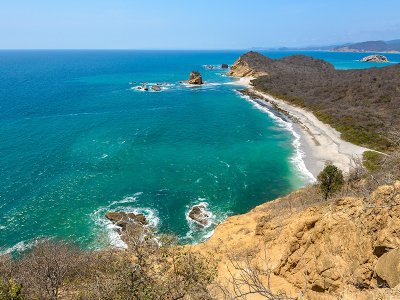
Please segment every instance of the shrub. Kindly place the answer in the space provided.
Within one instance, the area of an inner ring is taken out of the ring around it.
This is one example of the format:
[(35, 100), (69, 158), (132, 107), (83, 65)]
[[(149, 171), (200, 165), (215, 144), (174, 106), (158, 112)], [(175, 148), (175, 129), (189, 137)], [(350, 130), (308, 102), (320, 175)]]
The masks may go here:
[(345, 183), (344, 178), (342, 171), (335, 166), (331, 164), (329, 164), (325, 166), (325, 167), (318, 176), (318, 180), (320, 189), (323, 195), (325, 200), (327, 199), (336, 192), (341, 189), (344, 184)]

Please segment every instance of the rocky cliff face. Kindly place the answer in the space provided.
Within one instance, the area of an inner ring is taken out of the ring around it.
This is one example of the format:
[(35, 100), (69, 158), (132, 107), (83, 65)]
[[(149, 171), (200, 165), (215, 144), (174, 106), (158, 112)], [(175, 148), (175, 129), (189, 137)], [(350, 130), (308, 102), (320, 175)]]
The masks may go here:
[(251, 51), (239, 57), (239, 58), (232, 66), (227, 75), (238, 77), (258, 77), (266, 75), (274, 76), (273, 75), (281, 76), (284, 74), (295, 74), (299, 73), (302, 74), (315, 73), (322, 74), (327, 72), (331, 72), (335, 69), (333, 66), (325, 61), (302, 55), (295, 55), (286, 57), (279, 59), (271, 59), (257, 52)]
[(203, 82), (201, 74), (197, 71), (192, 71), (189, 76), (189, 78), (188, 83), (191, 84), (199, 85), (203, 84)]
[(385, 289), (385, 287), (399, 287), (400, 279), (398, 271), (400, 264), (400, 256), (396, 249), (400, 244), (400, 181), (393, 185), (382, 186), (366, 198), (358, 198), (346, 197), (333, 202), (316, 204), (307, 208), (303, 206), (308, 196), (308, 190), (300, 190), (286, 197), (260, 206), (248, 213), (240, 216), (233, 216), (219, 226), (210, 240), (195, 247), (200, 251), (217, 256), (220, 262), (219, 276), (223, 281), (229, 274), (225, 268), (229, 263), (228, 257), (259, 257), (260, 264), (267, 261), (271, 272), (271, 288), (276, 291), (281, 289), (294, 296), (303, 291), (307, 299), (362, 299), (388, 299), (389, 295), (400, 297), (399, 293), (394, 290)]
[(256, 52), (251, 51), (241, 56), (231, 67), (227, 74), (228, 76), (243, 77), (257, 77), (263, 75), (267, 75), (265, 68), (267, 64), (271, 63), (272, 60)]

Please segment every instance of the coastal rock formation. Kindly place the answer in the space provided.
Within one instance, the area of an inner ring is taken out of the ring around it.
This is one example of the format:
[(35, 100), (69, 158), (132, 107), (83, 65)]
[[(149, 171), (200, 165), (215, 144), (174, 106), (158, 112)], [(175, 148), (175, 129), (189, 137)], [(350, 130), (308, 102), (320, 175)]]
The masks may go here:
[[(207, 241), (194, 247), (200, 252), (211, 255), (220, 261), (221, 266), (229, 265), (230, 257), (254, 257), (255, 264), (271, 270), (271, 288), (276, 291), (284, 290), (293, 297), (303, 291), (305, 299), (343, 299), (388, 299), (378, 295), (392, 292), (380, 288), (382, 280), (386, 281), (390, 287), (397, 286), (399, 282), (399, 267), (400, 257), (399, 250), (392, 250), (384, 254), (386, 250), (398, 247), (400, 240), (400, 181), (394, 184), (380, 187), (367, 198), (344, 197), (332, 202), (307, 204), (307, 200), (313, 192), (309, 189), (299, 190), (286, 197), (261, 205), (244, 215), (230, 217), (225, 222), (218, 226), (213, 236)], [(221, 280), (236, 270), (227, 271), (222, 267), (219, 274)]]
[(118, 226), (122, 228), (120, 233), (126, 230), (127, 226), (131, 224), (137, 224), (143, 226), (148, 225), (148, 222), (143, 214), (139, 214), (122, 212), (107, 212), (105, 216), (108, 220), (110, 220), (113, 224)]
[(376, 273), (378, 277), (378, 280), (381, 280), (381, 284), (387, 285), (391, 288), (394, 288), (400, 284), (400, 249), (394, 249), (382, 255), (379, 259), (376, 265)]
[(188, 83), (190, 84), (199, 85), (203, 84), (202, 76), (201, 76), (200, 72), (196, 71), (192, 71), (189, 76), (189, 78)]
[(153, 85), (151, 86), (152, 90), (157, 91), (161, 91), (161, 87), (158, 85)]
[(222, 64), (221, 67), (223, 69), (228, 69), (229, 68), (228, 64)]
[(235, 62), (231, 67), (227, 75), (231, 76), (240, 77), (246, 77), (244, 76), (255, 77), (264, 75), (268, 74), (264, 70), (265, 65), (270, 63), (272, 60), (256, 52), (251, 51), (243, 55), (237, 60)]
[(209, 219), (211, 216), (211, 215), (207, 210), (207, 206), (204, 204), (197, 204), (199, 205), (194, 205), (191, 209), (188, 215), (189, 218), (194, 221), (198, 224), (202, 226), (207, 226), (209, 223)]
[(367, 56), (361, 59), (362, 62), (389, 62), (389, 61), (386, 56), (380, 55), (369, 55), (371, 56)]

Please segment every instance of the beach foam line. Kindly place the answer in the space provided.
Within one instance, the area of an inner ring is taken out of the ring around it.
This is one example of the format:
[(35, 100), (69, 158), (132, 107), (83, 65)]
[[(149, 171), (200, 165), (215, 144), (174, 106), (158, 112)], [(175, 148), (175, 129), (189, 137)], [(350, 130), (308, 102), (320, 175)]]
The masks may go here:
[(301, 148), (301, 137), (299, 133), (297, 133), (290, 121), (287, 121), (273, 112), (273, 107), (266, 102), (261, 99), (254, 99), (237, 91), (235, 92), (242, 98), (252, 103), (255, 108), (267, 114), (270, 118), (274, 120), (279, 127), (283, 128), (292, 134), (293, 138), (292, 145), (295, 151), (293, 155), (290, 160), (302, 176), (304, 180), (310, 183), (314, 182), (317, 180), (312, 173), (308, 169), (305, 164), (304, 159), (306, 155)]

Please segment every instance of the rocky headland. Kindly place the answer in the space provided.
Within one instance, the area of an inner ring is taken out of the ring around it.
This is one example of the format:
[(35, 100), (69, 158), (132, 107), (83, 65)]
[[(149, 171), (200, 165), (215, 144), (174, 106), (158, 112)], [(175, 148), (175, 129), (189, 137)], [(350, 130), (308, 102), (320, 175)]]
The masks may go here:
[[(258, 104), (287, 115), (302, 129), (303, 137), (315, 151), (307, 153), (321, 162), (321, 166), (314, 170), (315, 176), (325, 161), (331, 161), (347, 172), (347, 185), (334, 199), (323, 201), (316, 184), (294, 192), (289, 195), (261, 205), (245, 214), (231, 217), (218, 226), (210, 239), (192, 247), (197, 251), (218, 261), (218, 281), (234, 294), (246, 294), (247, 299), (264, 299), (260, 295), (260, 289), (274, 299), (400, 299), (400, 184), (399, 159), (390, 160), (383, 157), (379, 167), (392, 168), (369, 174), (362, 170), (360, 163), (367, 148), (354, 145), (343, 139), (352, 140), (353, 136), (348, 136), (348, 130), (352, 129), (355, 136), (360, 136), (358, 144), (384, 149), (390, 153), (398, 144), (386, 145), (389, 131), (400, 126), (393, 109), (397, 109), (400, 100), (398, 86), (400, 79), (399, 66), (362, 70), (337, 71), (327, 62), (300, 55), (274, 60), (255, 52), (249, 52), (238, 59), (227, 74), (241, 78), (241, 82), (247, 84), (247, 89), (242, 92)], [(255, 285), (243, 288), (245, 281)], [(380, 120), (379, 128), (375, 123), (379, 114)], [(373, 108), (364, 106), (369, 103)]]
[(390, 150), (393, 146), (391, 133), (400, 130), (400, 124), (397, 119), (397, 115), (400, 114), (400, 64), (379, 68), (343, 70), (336, 70), (330, 63), (302, 55), (291, 56), (278, 59), (271, 59), (256, 52), (250, 52), (241, 56), (234, 64), (228, 74), (232, 76), (251, 78), (251, 84), (253, 89), (282, 101), (290, 105), (310, 111), (320, 120), (329, 125), (341, 133), (342, 139), (363, 147), (384, 151)]

